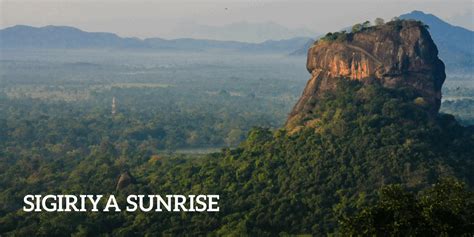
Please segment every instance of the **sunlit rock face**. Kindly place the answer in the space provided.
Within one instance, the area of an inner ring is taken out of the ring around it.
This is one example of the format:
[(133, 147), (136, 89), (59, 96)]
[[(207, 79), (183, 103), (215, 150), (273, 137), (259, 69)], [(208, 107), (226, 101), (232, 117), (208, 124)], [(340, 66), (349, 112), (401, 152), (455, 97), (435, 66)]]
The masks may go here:
[(441, 101), (441, 88), (446, 76), (444, 64), (438, 57), (438, 51), (426, 27), (420, 22), (403, 20), (390, 22), (384, 25), (367, 28), (356, 33), (347, 34), (345, 37), (332, 40), (319, 40), (308, 50), (307, 69), (311, 74), (311, 78), (308, 82), (301, 97), (290, 114), (286, 126), (289, 130), (297, 126), (304, 125), (303, 120), (305, 114), (325, 92), (335, 89), (339, 79), (344, 78), (361, 81), (365, 83), (379, 83), (388, 88), (405, 87), (412, 87), (425, 102), (429, 111), (434, 114), (438, 112)]

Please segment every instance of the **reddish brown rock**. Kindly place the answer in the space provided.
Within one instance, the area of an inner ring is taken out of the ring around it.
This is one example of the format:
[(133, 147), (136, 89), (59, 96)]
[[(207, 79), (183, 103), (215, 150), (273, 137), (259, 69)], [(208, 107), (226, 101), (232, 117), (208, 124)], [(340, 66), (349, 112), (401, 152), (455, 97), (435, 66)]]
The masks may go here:
[(326, 92), (336, 88), (337, 80), (344, 78), (361, 81), (365, 83), (379, 83), (388, 88), (403, 87), (411, 87), (415, 89), (428, 105), (429, 111), (436, 114), (439, 110), (441, 99), (441, 88), (446, 76), (444, 64), (438, 57), (438, 50), (425, 26), (421, 22), (401, 20), (393, 21), (381, 26), (371, 27), (356, 33), (347, 34), (340, 38), (331, 40), (319, 40), (308, 50), (307, 69), (311, 74), (311, 78), (308, 82), (301, 97), (290, 114), (286, 126), (290, 130), (301, 125), (306, 111), (310, 110), (319, 97)]

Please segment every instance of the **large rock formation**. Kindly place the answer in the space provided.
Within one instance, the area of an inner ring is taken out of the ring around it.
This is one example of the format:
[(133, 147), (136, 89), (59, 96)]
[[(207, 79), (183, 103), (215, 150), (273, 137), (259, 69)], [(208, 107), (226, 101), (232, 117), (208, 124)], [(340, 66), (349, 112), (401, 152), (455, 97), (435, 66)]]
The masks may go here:
[(291, 130), (298, 126), (304, 126), (304, 120), (308, 112), (323, 94), (336, 88), (337, 80), (344, 78), (361, 81), (365, 83), (379, 83), (386, 87), (412, 87), (424, 101), (430, 113), (436, 114), (439, 110), (441, 98), (441, 88), (446, 76), (444, 64), (438, 57), (438, 50), (425, 26), (421, 22), (402, 20), (396, 20), (383, 25), (366, 28), (354, 33), (340, 33), (324, 37), (316, 42), (308, 51), (307, 68), (312, 77), (308, 82), (301, 97), (293, 109), (286, 124), (287, 129)]

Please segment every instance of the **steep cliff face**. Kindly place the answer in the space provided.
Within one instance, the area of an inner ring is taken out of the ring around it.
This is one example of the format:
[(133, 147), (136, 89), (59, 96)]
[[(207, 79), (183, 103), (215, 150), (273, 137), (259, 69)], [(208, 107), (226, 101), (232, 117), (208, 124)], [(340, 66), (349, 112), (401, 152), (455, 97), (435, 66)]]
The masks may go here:
[(385, 87), (393, 88), (400, 87), (411, 87), (418, 93), (430, 113), (436, 114), (439, 110), (441, 98), (441, 88), (446, 76), (444, 64), (438, 57), (438, 50), (425, 26), (421, 22), (401, 20), (390, 22), (384, 25), (367, 28), (356, 33), (344, 34), (328, 39), (324, 38), (316, 42), (308, 51), (307, 68), (311, 74), (311, 78), (308, 82), (301, 97), (290, 114), (286, 126), (290, 130), (298, 126), (305, 125), (304, 120), (307, 114), (322, 95), (336, 88), (337, 80), (344, 78), (361, 81), (365, 83), (379, 83)]

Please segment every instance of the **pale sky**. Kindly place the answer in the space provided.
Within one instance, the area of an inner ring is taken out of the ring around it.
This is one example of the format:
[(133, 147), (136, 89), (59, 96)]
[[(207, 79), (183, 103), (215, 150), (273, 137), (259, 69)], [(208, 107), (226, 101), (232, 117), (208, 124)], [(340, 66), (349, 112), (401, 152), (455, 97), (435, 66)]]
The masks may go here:
[(388, 20), (395, 16), (415, 10), (421, 10), (435, 15), (453, 24), (474, 30), (474, 0), (376, 0), (365, 0), (361, 1), (351, 0), (310, 1), (304, 0), (171, 0), (95, 0), (0, 0), (0, 29), (19, 24), (35, 26), (56, 25), (64, 25), (77, 27), (86, 31), (96, 31), (116, 33), (121, 36), (142, 38), (149, 37), (178, 38), (188, 36), (184, 26), (196, 24), (218, 26), (239, 22), (248, 22), (252, 23), (273, 22), (288, 28), (305, 28), (311, 31), (323, 33), (330, 31), (335, 31), (355, 23), (380, 17)]

